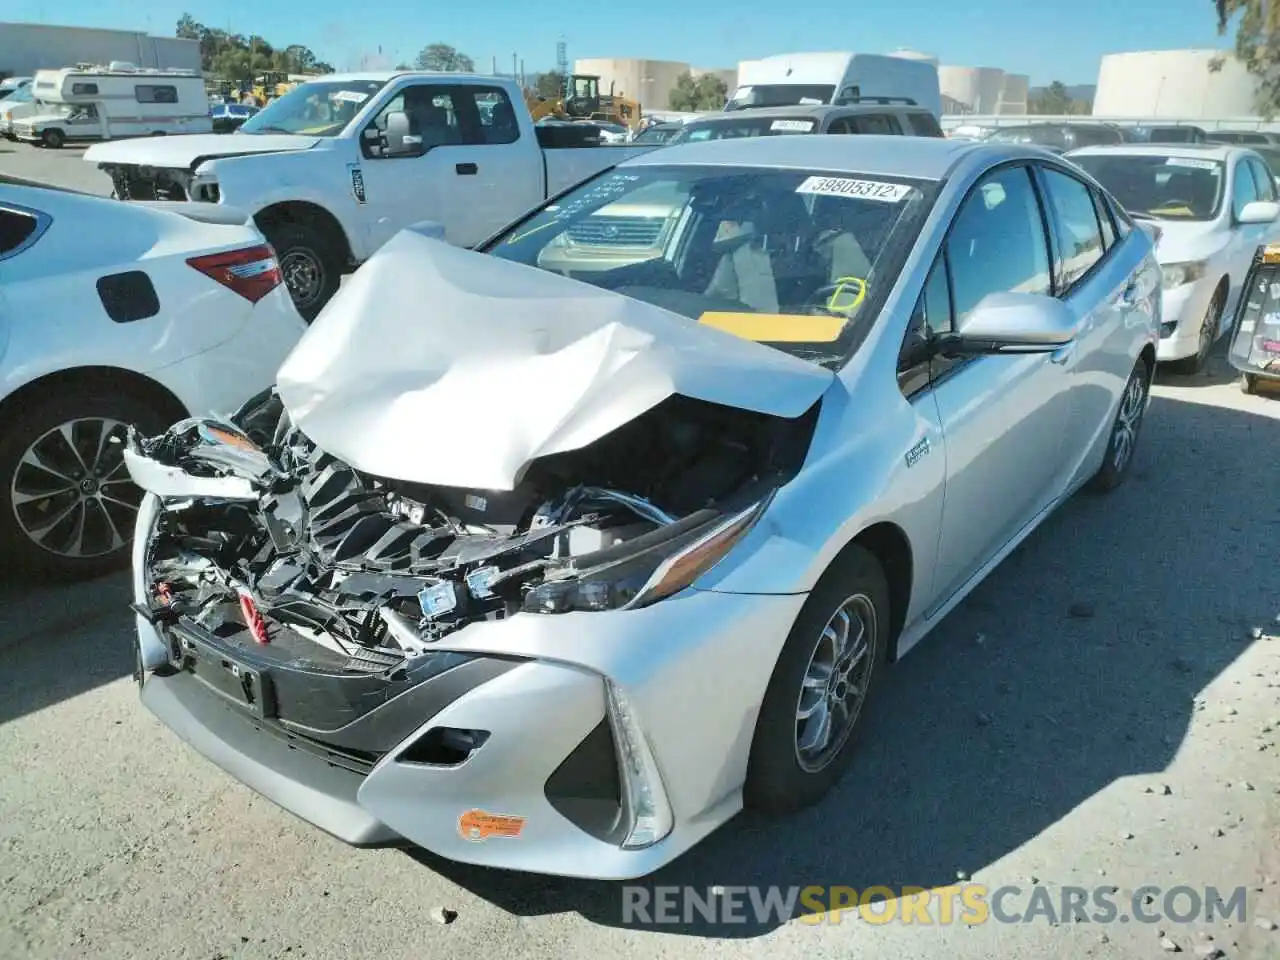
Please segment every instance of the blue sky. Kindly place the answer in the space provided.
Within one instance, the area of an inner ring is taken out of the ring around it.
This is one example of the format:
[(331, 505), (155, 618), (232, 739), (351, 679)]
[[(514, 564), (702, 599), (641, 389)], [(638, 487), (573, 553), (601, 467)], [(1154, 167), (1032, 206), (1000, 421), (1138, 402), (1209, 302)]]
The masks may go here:
[[(496, 56), (499, 70), (509, 71), (514, 51), (530, 72), (554, 66), (556, 40), (566, 40), (569, 58), (607, 56), (676, 60), (706, 67), (734, 67), (738, 60), (785, 52), (826, 49), (886, 52), (905, 46), (935, 54), (945, 63), (997, 67), (1031, 76), (1034, 85), (1057, 79), (1069, 84), (1096, 82), (1099, 58), (1109, 52), (1190, 47), (1227, 48), (1229, 40), (1217, 36), (1212, 0), (1076, 0), (1042, 5), (1022, 0), (889, 0), (869, 5), (840, 0), (744, 3), (739, 0), (617, 0), (580, 4), (562, 1), (536, 5), (523, 0), (496, 0), (451, 4), (387, 0), (378, 3), (347, 0), (308, 0), (304, 3), (232, 3), (206, 0), (154, 0), (134, 6), (108, 0), (8, 0), (0, 14), (3, 19), (137, 29), (170, 36), (184, 11), (203, 23), (242, 33), (256, 32), (274, 44), (304, 43), (340, 69), (394, 65), (397, 60), (411, 61), (421, 47), (436, 41), (452, 44), (487, 70)], [(380, 45), (386, 64), (376, 63)]]

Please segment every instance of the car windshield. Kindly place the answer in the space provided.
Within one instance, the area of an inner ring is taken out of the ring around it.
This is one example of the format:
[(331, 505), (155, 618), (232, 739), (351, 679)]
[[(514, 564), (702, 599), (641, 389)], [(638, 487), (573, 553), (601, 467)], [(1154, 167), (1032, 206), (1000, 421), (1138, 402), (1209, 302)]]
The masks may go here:
[(349, 80), (345, 81), (313, 81), (302, 84), (269, 104), (238, 128), (240, 134), (301, 134), (310, 136), (329, 137), (339, 135), (363, 107), (370, 97), (385, 85), (385, 81)]
[(838, 366), (861, 339), (895, 280), (937, 190), (933, 183), (859, 174), (738, 167), (640, 166), (614, 169), (574, 189), (484, 245), (488, 253), (617, 292), (824, 365)]
[(1000, 129), (993, 132), (986, 138), (989, 142), (1039, 145), (1064, 149), (1070, 147), (1065, 128), (1052, 126), (1026, 126)]
[(649, 143), (661, 144), (669, 142), (680, 130), (675, 127), (654, 126), (646, 129), (635, 136), (633, 142), (642, 144)]
[(1216, 218), (1221, 207), (1225, 174), (1221, 161), (1199, 157), (1168, 156), (1157, 154), (1095, 154), (1070, 157), (1073, 161), (1096, 179), (1131, 213), (1160, 219), (1208, 221)]
[(33, 95), (30, 84), (9, 92), (4, 99), (4, 106), (8, 106), (20, 103), (29, 102), (33, 100)]
[(697, 141), (807, 133), (812, 133), (818, 122), (812, 118), (779, 118), (745, 115), (732, 121), (690, 122), (668, 142), (672, 145)]
[(739, 87), (724, 108), (730, 110), (758, 107), (774, 107), (804, 104), (826, 104), (831, 102), (835, 92), (835, 85), (789, 84), (767, 84), (763, 85), (750, 85)]
[(1252, 144), (1248, 147), (1262, 157), (1274, 177), (1280, 177), (1280, 146), (1257, 144)]

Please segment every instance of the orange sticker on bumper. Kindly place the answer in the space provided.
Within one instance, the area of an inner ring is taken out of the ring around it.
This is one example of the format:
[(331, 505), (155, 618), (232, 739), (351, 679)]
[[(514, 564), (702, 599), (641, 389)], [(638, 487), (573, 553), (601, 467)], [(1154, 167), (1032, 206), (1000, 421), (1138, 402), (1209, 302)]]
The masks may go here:
[(707, 312), (698, 317), (698, 322), (748, 340), (769, 343), (825, 343), (837, 340), (848, 321), (845, 316)]
[(482, 841), (492, 837), (517, 838), (521, 833), (526, 822), (524, 817), (493, 814), (477, 809), (471, 809), (460, 816), (458, 823), (459, 834), (464, 838), (473, 841)]

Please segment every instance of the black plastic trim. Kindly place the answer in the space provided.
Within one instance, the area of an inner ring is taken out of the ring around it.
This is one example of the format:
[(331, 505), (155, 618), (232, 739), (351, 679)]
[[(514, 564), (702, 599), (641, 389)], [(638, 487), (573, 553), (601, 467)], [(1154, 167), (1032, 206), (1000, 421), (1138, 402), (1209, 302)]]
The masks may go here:
[(599, 840), (619, 845), (625, 837), (628, 818), (623, 796), (618, 754), (610, 723), (606, 716), (561, 763), (544, 784), (544, 793), (551, 806), (580, 829)]

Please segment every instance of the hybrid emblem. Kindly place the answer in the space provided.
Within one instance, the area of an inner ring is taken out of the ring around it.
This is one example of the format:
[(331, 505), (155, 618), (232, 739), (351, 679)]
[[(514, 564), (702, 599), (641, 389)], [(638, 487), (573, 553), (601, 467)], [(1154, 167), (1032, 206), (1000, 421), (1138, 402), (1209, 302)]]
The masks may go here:
[(921, 440), (910, 449), (906, 454), (904, 459), (907, 467), (909, 468), (915, 465), (921, 458), (929, 453), (930, 449), (929, 439), (926, 437)]

